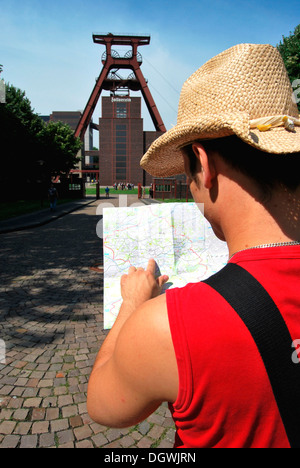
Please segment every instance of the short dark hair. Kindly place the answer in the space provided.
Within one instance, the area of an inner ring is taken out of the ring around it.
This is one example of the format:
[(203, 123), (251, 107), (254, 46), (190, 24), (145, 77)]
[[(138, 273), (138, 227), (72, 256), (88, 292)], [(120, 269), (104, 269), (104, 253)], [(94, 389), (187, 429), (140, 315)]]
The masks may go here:
[[(300, 184), (300, 153), (286, 154), (272, 154), (263, 152), (247, 144), (234, 135), (227, 137), (211, 140), (203, 140), (199, 141), (208, 153), (216, 152), (234, 169), (253, 179), (261, 190), (264, 197), (272, 194), (273, 190), (280, 187), (285, 188), (292, 192), (296, 190)], [(197, 168), (197, 159), (193, 152), (191, 144), (185, 148), (185, 154), (189, 157), (190, 173), (193, 178), (196, 174)]]

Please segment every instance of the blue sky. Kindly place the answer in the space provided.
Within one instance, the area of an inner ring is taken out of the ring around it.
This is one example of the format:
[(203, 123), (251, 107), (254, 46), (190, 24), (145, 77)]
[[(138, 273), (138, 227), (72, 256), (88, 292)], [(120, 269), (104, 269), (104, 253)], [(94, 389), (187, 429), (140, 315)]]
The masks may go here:
[[(242, 0), (238, 1), (220, 0), (155, 0), (149, 1), (121, 0), (0, 0), (0, 62), (4, 68), (1, 78), (25, 91), (36, 112), (42, 115), (49, 114), (54, 110), (83, 110), (102, 67), (101, 57), (105, 47), (93, 43), (92, 33), (139, 33), (151, 35), (151, 45), (139, 48), (144, 60), (142, 70), (149, 83), (150, 89), (167, 129), (176, 124), (176, 114), (181, 87), (185, 80), (211, 57), (236, 44), (244, 42), (278, 44), (282, 37), (292, 32), (300, 21), (300, 0), (279, 1), (275, 0)], [(153, 130), (153, 125), (144, 105), (143, 114), (146, 130)], [(100, 105), (93, 115), (94, 122), (100, 117)]]

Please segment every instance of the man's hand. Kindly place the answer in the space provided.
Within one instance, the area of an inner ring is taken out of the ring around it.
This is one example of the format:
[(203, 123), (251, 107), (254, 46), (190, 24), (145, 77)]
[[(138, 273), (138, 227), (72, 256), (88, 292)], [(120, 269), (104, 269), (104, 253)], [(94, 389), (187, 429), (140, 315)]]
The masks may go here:
[(123, 275), (121, 279), (121, 292), (124, 303), (132, 308), (133, 312), (141, 305), (148, 300), (157, 297), (161, 292), (162, 286), (168, 281), (169, 277), (165, 274), (155, 279), (156, 263), (152, 258), (148, 263), (146, 270), (142, 268), (136, 268), (131, 266), (127, 275)]
[(121, 290), (123, 301), (118, 315), (112, 328), (102, 346), (98, 354), (95, 364), (96, 367), (103, 365), (108, 360), (111, 358), (114, 352), (117, 339), (122, 328), (129, 317), (143, 304), (149, 300), (158, 296), (161, 292), (162, 286), (168, 281), (169, 277), (165, 275), (163, 275), (156, 279), (155, 277), (156, 263), (152, 258), (148, 263), (147, 269), (130, 267), (127, 275), (123, 275), (121, 279)]

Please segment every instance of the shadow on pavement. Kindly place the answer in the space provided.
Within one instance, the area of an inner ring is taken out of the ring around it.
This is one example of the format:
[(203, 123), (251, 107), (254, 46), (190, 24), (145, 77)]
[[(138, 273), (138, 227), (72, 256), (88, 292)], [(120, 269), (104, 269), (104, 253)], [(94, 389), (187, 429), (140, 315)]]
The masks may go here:
[(74, 322), (85, 322), (96, 313), (102, 313), (103, 276), (90, 268), (97, 264), (101, 264), (103, 255), (102, 242), (96, 235), (96, 225), (101, 217), (95, 215), (97, 206), (92, 205), (84, 210), (77, 211), (44, 226), (38, 228), (1, 235), (0, 268), (1, 283), (0, 288), (0, 334), (13, 339), (9, 346), (21, 345), (31, 347), (38, 343), (49, 343), (59, 340), (68, 330), (69, 324), (74, 329)]

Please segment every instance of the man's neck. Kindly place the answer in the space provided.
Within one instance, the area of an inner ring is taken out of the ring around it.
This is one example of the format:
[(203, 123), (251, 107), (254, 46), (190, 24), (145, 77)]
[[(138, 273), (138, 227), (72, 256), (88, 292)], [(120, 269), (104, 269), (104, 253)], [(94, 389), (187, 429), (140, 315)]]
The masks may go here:
[(259, 245), (277, 243), (281, 243), (300, 240), (300, 190), (292, 193), (282, 190), (273, 193), (269, 201), (263, 204), (248, 193), (241, 189), (240, 197), (236, 193), (236, 198), (232, 205), (230, 210), (225, 213), (223, 225), (223, 231), (229, 248), (230, 256), (238, 251)]

